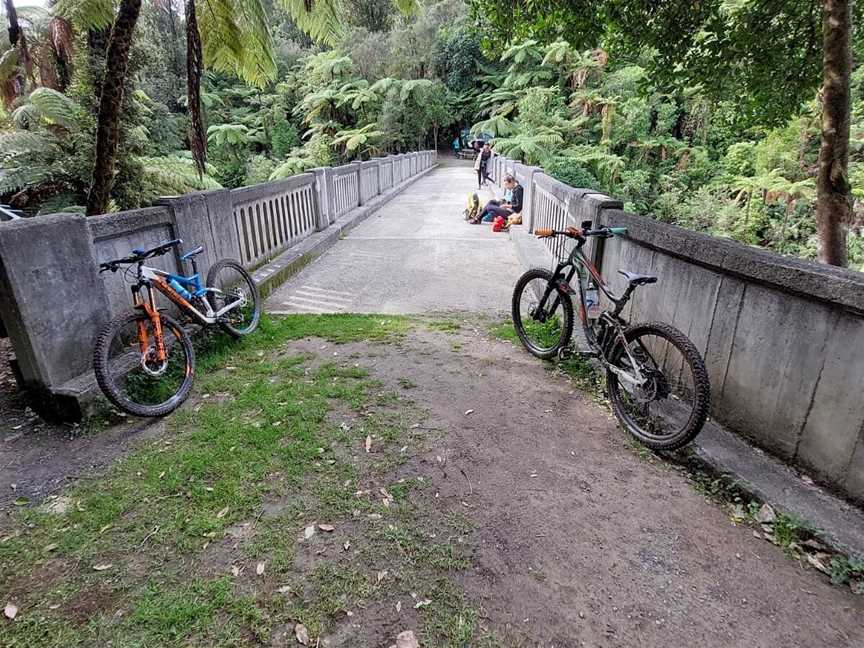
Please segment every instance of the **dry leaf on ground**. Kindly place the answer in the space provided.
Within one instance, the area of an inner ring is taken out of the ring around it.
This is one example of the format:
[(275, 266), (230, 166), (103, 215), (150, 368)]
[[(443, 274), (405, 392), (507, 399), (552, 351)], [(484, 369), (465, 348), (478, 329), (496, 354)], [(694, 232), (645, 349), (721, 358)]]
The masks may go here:
[(93, 565), (93, 569), (96, 571), (104, 571), (109, 569), (113, 566), (110, 562), (106, 564)]
[(336, 529), (333, 525), (327, 524), (319, 524), (318, 527), (321, 531), (328, 532), (332, 532)]
[(367, 435), (365, 442), (365, 450), (368, 454), (371, 450), (371, 448), (372, 442), (371, 435)]
[(402, 631), (397, 637), (396, 642), (396, 648), (419, 648), (419, 645), (413, 631)]
[(7, 603), (4, 609), (4, 614), (8, 619), (13, 620), (16, 616), (18, 612), (18, 607), (12, 603)]
[(309, 645), (309, 637), (308, 632), (306, 628), (303, 624), (297, 623), (294, 630), (297, 641), (302, 645), (306, 646)]
[(266, 564), (265, 560), (257, 563), (256, 570), (256, 574), (260, 576), (264, 574)]
[(306, 527), (305, 527), (304, 531), (304, 535), (305, 539), (309, 539), (310, 538), (315, 534), (316, 530), (316, 528), (314, 524)]

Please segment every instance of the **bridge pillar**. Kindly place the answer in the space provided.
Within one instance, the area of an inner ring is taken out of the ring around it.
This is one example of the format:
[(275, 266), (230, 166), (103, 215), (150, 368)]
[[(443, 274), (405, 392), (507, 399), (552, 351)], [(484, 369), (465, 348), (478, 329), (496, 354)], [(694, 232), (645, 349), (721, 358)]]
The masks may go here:
[(317, 199), (316, 226), (317, 231), (321, 231), (327, 228), (333, 220), (334, 209), (333, 198), (333, 186), (332, 171), (330, 167), (321, 167), (310, 170), (315, 174), (315, 191)]

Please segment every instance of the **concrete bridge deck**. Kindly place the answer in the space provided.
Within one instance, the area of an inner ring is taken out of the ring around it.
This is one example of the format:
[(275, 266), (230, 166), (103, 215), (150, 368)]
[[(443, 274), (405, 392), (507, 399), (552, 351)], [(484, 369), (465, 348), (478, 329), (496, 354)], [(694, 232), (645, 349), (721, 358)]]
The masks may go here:
[[(267, 301), (268, 311), (276, 313), (323, 313), (346, 312), (399, 314), (465, 311), (488, 313), (508, 313), (513, 286), (521, 272), (513, 245), (506, 233), (493, 233), (488, 225), (469, 226), (462, 218), (468, 195), (476, 189), (476, 175), (470, 163), (451, 162), (436, 169), (419, 180), (274, 292)], [(485, 189), (478, 194), (484, 202), (493, 196)]]

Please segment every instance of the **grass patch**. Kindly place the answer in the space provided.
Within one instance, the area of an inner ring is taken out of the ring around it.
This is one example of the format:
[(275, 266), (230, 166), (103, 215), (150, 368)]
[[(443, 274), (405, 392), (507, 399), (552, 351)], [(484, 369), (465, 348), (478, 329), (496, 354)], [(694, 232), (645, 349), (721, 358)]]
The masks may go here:
[[(199, 336), (198, 404), (184, 408), (165, 420), (170, 434), (130, 453), (101, 477), (79, 482), (56, 500), (37, 507), (18, 509), (0, 540), (0, 590), (20, 608), (19, 618), (4, 628), (4, 645), (21, 646), (75, 645), (95, 641), (103, 645), (224, 645), (264, 633), (257, 603), (239, 596), (223, 574), (189, 580), (188, 566), (209, 544), (220, 541), (230, 527), (251, 518), (265, 501), (301, 491), (309, 475), (323, 471), (339, 481), (351, 477), (350, 467), (328, 462), (327, 450), (341, 432), (328, 423), (326, 415), (336, 401), (356, 410), (374, 403), (381, 388), (362, 368), (327, 362), (313, 367), (311, 355), (279, 352), (282, 344), (312, 335), (336, 343), (365, 340), (397, 340), (411, 324), (403, 318), (350, 315), (264, 317), (259, 332), (237, 343), (218, 333)], [(291, 509), (274, 519), (262, 521), (245, 551), (248, 556), (270, 555), (269, 570), (279, 573), (292, 565), (292, 543), (303, 526)], [(85, 623), (68, 622), (82, 593), (107, 591)], [(316, 493), (330, 511), (347, 510), (347, 495), (322, 487)], [(122, 607), (126, 611), (119, 624), (112, 614)], [(395, 402), (388, 392), (386, 404)]]

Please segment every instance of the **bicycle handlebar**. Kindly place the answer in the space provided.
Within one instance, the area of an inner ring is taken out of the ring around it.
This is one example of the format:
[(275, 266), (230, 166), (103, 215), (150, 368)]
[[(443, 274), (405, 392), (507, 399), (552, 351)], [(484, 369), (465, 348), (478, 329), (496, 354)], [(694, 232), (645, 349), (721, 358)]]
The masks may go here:
[(157, 246), (148, 250), (136, 249), (131, 250), (133, 255), (99, 264), (100, 273), (109, 270), (113, 272), (117, 271), (121, 265), (129, 265), (140, 262), (149, 258), (165, 254), (172, 249), (182, 245), (182, 239), (175, 239), (160, 244)]
[(562, 231), (545, 228), (536, 229), (534, 232), (538, 238), (548, 238), (554, 236), (565, 236), (576, 239), (591, 237), (596, 237), (609, 238), (618, 235), (623, 235), (627, 233), (627, 228), (621, 227), (606, 227), (598, 229), (578, 228), (571, 226)]

